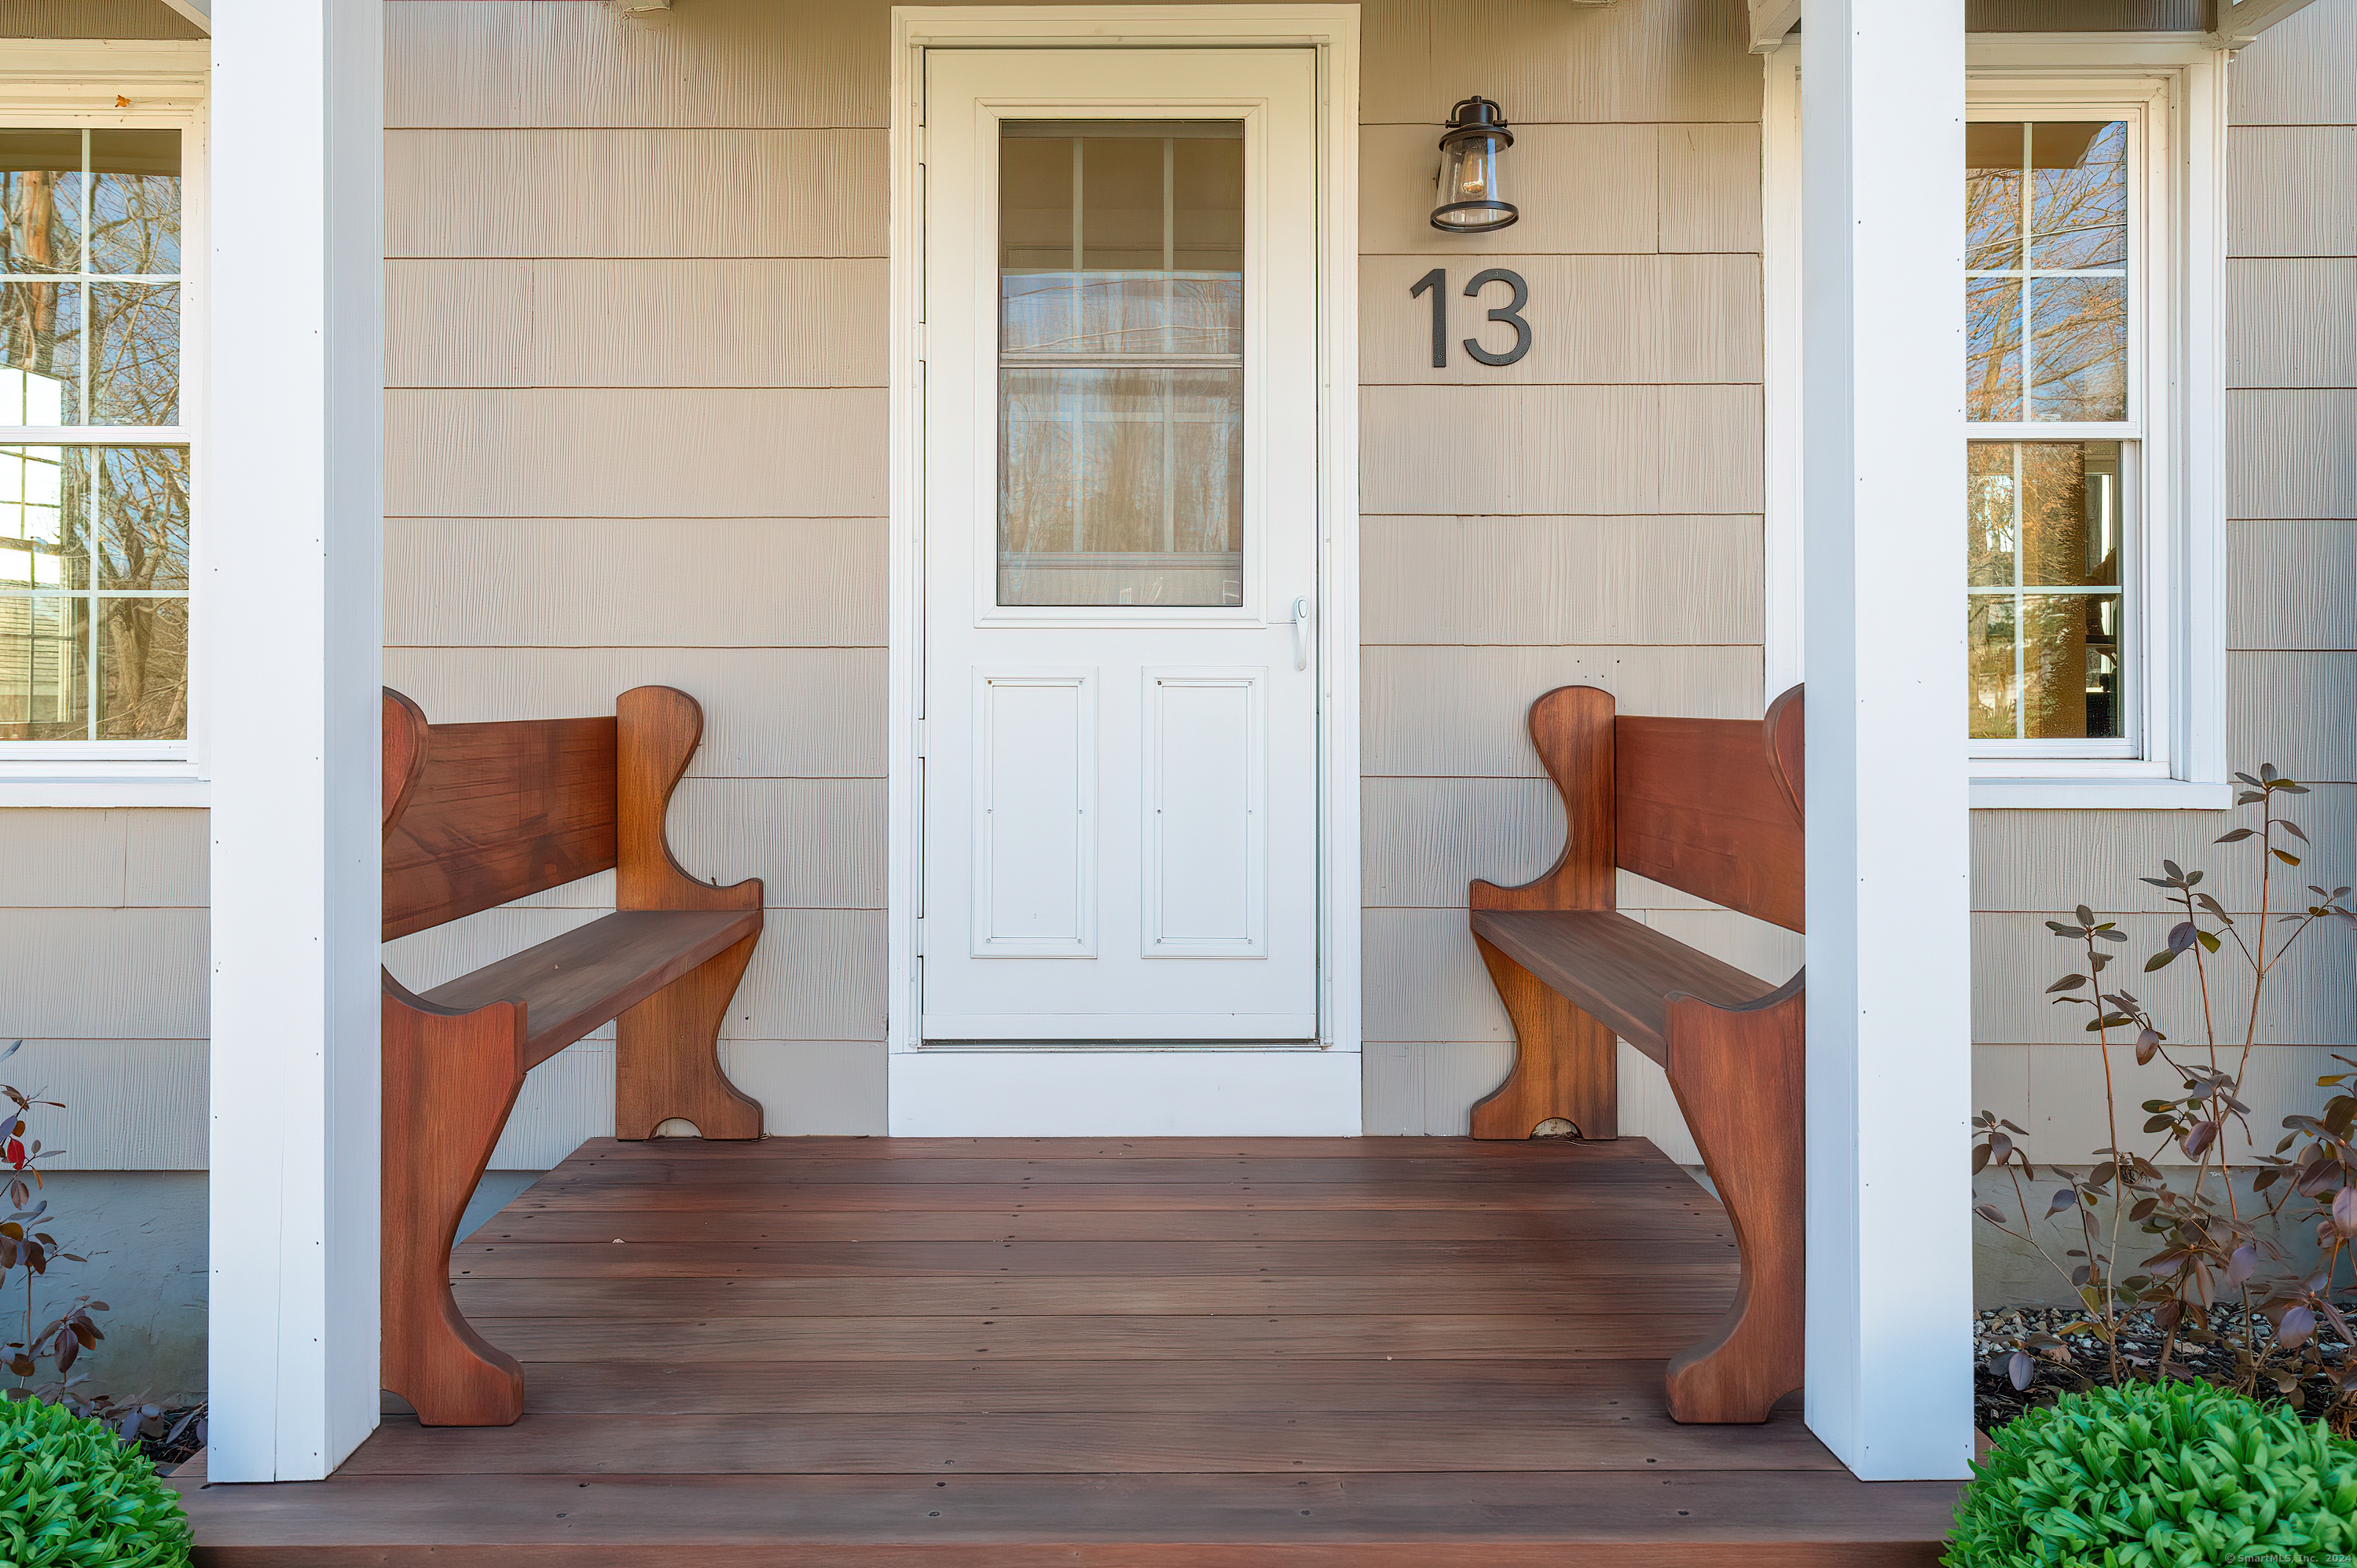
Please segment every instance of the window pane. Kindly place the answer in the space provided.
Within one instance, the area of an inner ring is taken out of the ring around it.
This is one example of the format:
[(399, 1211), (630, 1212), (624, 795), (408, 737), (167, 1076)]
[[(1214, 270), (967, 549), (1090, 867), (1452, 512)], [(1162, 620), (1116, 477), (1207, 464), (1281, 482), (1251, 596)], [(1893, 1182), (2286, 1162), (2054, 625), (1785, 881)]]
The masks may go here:
[(1968, 709), (1971, 737), (1976, 739), (2012, 739), (2018, 735), (2016, 620), (2017, 600), (2011, 594), (1972, 596), (1968, 601)]
[[(178, 285), (54, 283), (14, 279), (0, 285), (0, 423), (42, 425), (169, 425), (178, 423), (180, 307)], [(86, 416), (83, 403), (85, 379), (91, 406)], [(84, 331), (86, 301), (90, 331)]]
[(1975, 586), (2011, 586), (2015, 585), (2019, 535), (2019, 521), (2017, 467), (2018, 445), (2008, 443), (1972, 443), (1967, 447), (1968, 584)]
[(91, 316), (91, 421), (93, 424), (171, 425), (178, 423), (180, 292), (178, 285), (95, 284), (90, 285)]
[(82, 134), (77, 130), (0, 130), (0, 273), (76, 273), (82, 264), (80, 228), (83, 189)]
[(2019, 443), (2022, 476), (2022, 582), (2034, 586), (2114, 585), (2120, 583), (2120, 443)]
[(1967, 419), (1975, 421), (2012, 421), (2021, 419), (2021, 282), (2012, 278), (1980, 278), (1967, 284)]
[(2030, 281), (2033, 407), (2030, 417), (2039, 420), (2115, 421), (2126, 418), (2127, 360), (2126, 281), (2124, 277), (2037, 277)]
[(1082, 138), (1082, 269), (1088, 271), (1116, 270), (1158, 272), (1165, 268), (1165, 137), (1100, 135)]
[(1010, 606), (1229, 606), (1243, 602), (1242, 330), (1243, 145), (1237, 123), (1008, 122), (1001, 129), (998, 603)]
[(1966, 129), (1966, 184), (1967, 268), (1972, 269), (2019, 269), (2023, 164), (2026, 154), (2025, 125), (2016, 122), (1968, 123)]
[(1235, 605), (1242, 596), (1242, 373), (1240, 370), (1029, 369), (1003, 371), (999, 601), (1003, 605)]
[(87, 599), (77, 596), (0, 595), (0, 741), (81, 740), (88, 736)]
[(1193, 136), (1173, 140), (1174, 260), (1179, 272), (1241, 278), (1243, 262), (1243, 167), (1241, 141), (1234, 138)]
[(2113, 738), (2122, 735), (2119, 668), (2120, 600), (2116, 594), (2026, 595), (2022, 613), (2023, 696), (2025, 733), (2029, 739)]
[(2043, 123), (2032, 127), (2032, 225), (2029, 264), (2038, 270), (2124, 266), (2126, 261), (2127, 182), (2126, 122)]
[(0, 285), (0, 424), (60, 425), (81, 424), (83, 285), (13, 280)]
[(2125, 735), (2122, 581), (2126, 519), (2122, 487), (2124, 445), (2117, 442), (1975, 442), (1967, 446), (1968, 724), (1974, 739), (2117, 738)]
[(1003, 350), (1007, 354), (1078, 356), (1101, 361), (1105, 356), (1238, 355), (1241, 350), (1241, 277), (1062, 272), (1006, 274), (1002, 279)]
[(99, 598), (99, 739), (182, 739), (187, 733), (187, 601), (178, 598)]
[(172, 447), (70, 448), (67, 477), (70, 515), (85, 520), (99, 587), (121, 590), (185, 590), (188, 585), (188, 492), (186, 449)]
[(176, 274), (180, 271), (181, 205), (180, 133), (175, 130), (93, 130), (91, 134), (91, 272), (122, 274)]
[(184, 739), (187, 722), (188, 453), (178, 447), (0, 446), (0, 741)]
[(75, 528), (70, 539), (64, 518), (62, 455), (58, 448), (0, 447), (0, 588), (80, 588), (88, 585), (88, 554), (81, 531)]

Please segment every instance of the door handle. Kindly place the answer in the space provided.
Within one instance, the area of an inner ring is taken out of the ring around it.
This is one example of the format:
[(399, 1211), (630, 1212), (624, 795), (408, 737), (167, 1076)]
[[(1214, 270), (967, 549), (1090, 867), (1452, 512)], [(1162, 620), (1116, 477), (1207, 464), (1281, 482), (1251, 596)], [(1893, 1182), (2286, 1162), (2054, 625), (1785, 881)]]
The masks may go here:
[(1311, 601), (1308, 596), (1296, 597), (1292, 605), (1292, 622), (1294, 634), (1297, 671), (1306, 671), (1309, 657)]

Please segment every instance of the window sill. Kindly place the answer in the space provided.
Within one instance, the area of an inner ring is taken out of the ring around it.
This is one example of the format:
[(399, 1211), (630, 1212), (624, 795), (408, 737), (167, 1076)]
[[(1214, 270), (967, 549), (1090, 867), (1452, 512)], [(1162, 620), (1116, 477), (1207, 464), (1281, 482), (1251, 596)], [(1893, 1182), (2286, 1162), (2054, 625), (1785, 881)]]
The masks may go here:
[(1969, 785), (1969, 806), (1975, 810), (2160, 810), (2225, 811), (2233, 805), (2233, 787), (2225, 782), (2200, 782), (2171, 779), (2083, 777), (2068, 778), (1975, 777)]
[(178, 809), (206, 808), (210, 803), (210, 783), (198, 776), (190, 763), (113, 763), (59, 759), (55, 761), (0, 762), (0, 809), (43, 808), (88, 809), (127, 808)]

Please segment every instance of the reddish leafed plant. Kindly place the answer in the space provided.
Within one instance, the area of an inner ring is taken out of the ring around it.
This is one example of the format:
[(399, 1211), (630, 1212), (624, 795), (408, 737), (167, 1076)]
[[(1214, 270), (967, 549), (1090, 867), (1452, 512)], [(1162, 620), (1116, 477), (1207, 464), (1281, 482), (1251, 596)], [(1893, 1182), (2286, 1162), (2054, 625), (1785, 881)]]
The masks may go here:
[[(55, 1236), (39, 1227), (48, 1209), (39, 1164), (63, 1153), (29, 1135), (29, 1117), (38, 1109), (63, 1109), (63, 1103), (0, 1082), (0, 1095), (9, 1105), (0, 1112), (0, 1166), (4, 1166), (9, 1214), (0, 1224), (0, 1290), (7, 1287), (20, 1272), (23, 1294), (23, 1337), (0, 1346), (0, 1363), (17, 1383), (15, 1398), (38, 1393), (65, 1393), (75, 1361), (104, 1337), (92, 1315), (107, 1310), (106, 1303), (79, 1296), (48, 1325), (36, 1329), (36, 1285), (55, 1262), (84, 1262), (84, 1257), (64, 1250)], [(53, 1389), (34, 1390), (30, 1384), (45, 1359), (53, 1364), (57, 1380)], [(0, 1053), (0, 1063), (16, 1055), (25, 1042), (18, 1040)]]
[[(2076, 1370), (2072, 1338), (2097, 1340), (2108, 1379), (2192, 1377), (2306, 1403), (2304, 1387), (2321, 1376), (2335, 1391), (2324, 1416), (2344, 1431), (2357, 1423), (2357, 1355), (2330, 1365), (2316, 1337), (2320, 1320), (2347, 1346), (2357, 1338), (2334, 1299), (2345, 1263), (2357, 1262), (2357, 1097), (2344, 1089), (2356, 1073), (2330, 1074), (2318, 1081), (2336, 1090), (2320, 1115), (2289, 1114), (2272, 1153), (2258, 1153), (2244, 1089), (2271, 981), (2305, 936), (2320, 925), (2357, 930), (2348, 888), (2309, 884), (2298, 908), (2277, 910), (2278, 879), (2302, 865), (2309, 835), (2281, 811), (2307, 789), (2270, 766), (2236, 777), (2238, 808), (2259, 807), (2258, 824), (2233, 828), (2215, 842), (2252, 845), (2259, 858), (2257, 909), (2236, 915), (2203, 888), (2204, 874), (2165, 860), (2160, 876), (2144, 876), (2179, 917), (2143, 969), (2151, 974), (2185, 961), (2193, 967), (2194, 1032), (2173, 1040), (2150, 1005), (2115, 978), (2107, 978), (2128, 935), (2085, 906), (2047, 927), (2076, 950), (2077, 968), (2047, 988), (2056, 1005), (2084, 1008), (2103, 1057), (2107, 1142), (2083, 1173), (2051, 1168), (2061, 1183), (2040, 1206), (2030, 1191), (2040, 1181), (2017, 1125), (1986, 1112), (1976, 1118), (1973, 1171), (2003, 1170), (2013, 1185), (2016, 1213), (1982, 1202), (1979, 1218), (2031, 1246), (2071, 1282), (2084, 1316), (2056, 1333), (2023, 1336), (1999, 1358), (2016, 1389), (2028, 1389), (2040, 1359)], [(2145, 1146), (2133, 1146), (2118, 1127), (2115, 1046), (2130, 1047), (2136, 1069), (2166, 1070), (2179, 1090), (2143, 1101)], [(2313, 1221), (2319, 1262), (2294, 1269), (2287, 1227)], [(2158, 1350), (2138, 1355), (2128, 1348), (2131, 1326), (2158, 1334)], [(2240, 1018), (2225, 1015), (2230, 978), (2249, 987)], [(2188, 1365), (2186, 1351), (2199, 1346), (2205, 1367)]]

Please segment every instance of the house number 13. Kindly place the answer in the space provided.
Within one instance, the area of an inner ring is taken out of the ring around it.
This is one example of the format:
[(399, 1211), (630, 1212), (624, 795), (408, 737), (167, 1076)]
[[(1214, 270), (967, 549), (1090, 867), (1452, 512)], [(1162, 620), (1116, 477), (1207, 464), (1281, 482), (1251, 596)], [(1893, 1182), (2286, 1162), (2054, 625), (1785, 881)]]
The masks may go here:
[[(1494, 368), (1516, 364), (1530, 351), (1533, 340), (1532, 328), (1521, 313), (1529, 301), (1527, 283), (1520, 274), (1505, 268), (1490, 268), (1476, 274), (1464, 288), (1465, 296), (1478, 299), (1485, 285), (1501, 282), (1512, 291), (1508, 304), (1487, 310), (1487, 320), (1512, 325), (1515, 335), (1513, 346), (1502, 353), (1491, 352), (1471, 337), (1463, 340), (1463, 348), (1479, 363)], [(1417, 281), (1411, 289), (1411, 298), (1431, 294), (1431, 362), (1434, 368), (1446, 368), (1448, 360), (1447, 283), (1445, 269), (1435, 268)]]

